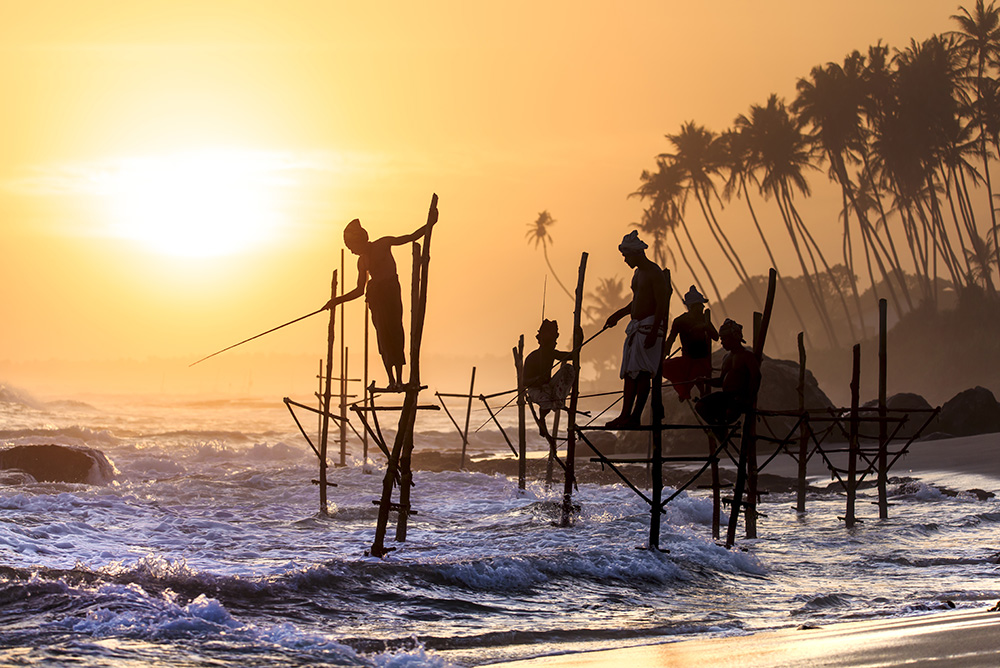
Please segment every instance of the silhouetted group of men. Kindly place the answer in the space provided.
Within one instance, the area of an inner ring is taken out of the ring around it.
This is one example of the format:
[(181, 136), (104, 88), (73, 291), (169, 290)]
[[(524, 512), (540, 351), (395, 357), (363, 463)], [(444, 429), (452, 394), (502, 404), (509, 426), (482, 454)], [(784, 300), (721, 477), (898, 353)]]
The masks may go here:
[[(716, 330), (705, 307), (708, 300), (693, 285), (683, 298), (687, 311), (673, 320), (668, 333), (666, 326), (670, 290), (665, 272), (644, 254), (648, 246), (632, 230), (618, 246), (626, 264), (634, 270), (631, 282), (632, 300), (606, 318), (604, 329), (612, 328), (628, 314), (629, 320), (625, 332), (620, 375), (623, 381), (623, 400), (620, 414), (605, 425), (610, 428), (625, 429), (639, 426), (654, 375), (659, 372), (673, 385), (680, 401), (688, 401), (696, 388), (699, 396), (694, 408), (708, 424), (729, 424), (752, 407), (760, 382), (759, 363), (755, 354), (744, 346), (743, 327), (729, 318)], [(539, 349), (528, 356), (525, 365), (525, 384), (529, 398), (541, 408), (541, 434), (547, 435), (543, 416), (563, 404), (570, 390), (575, 370), (567, 363), (572, 354), (556, 350), (557, 323), (545, 319), (538, 332)], [(718, 377), (712, 377), (712, 341), (719, 341), (727, 352)], [(681, 355), (666, 354), (679, 337)], [(563, 363), (554, 377), (551, 372), (557, 360)]]
[[(645, 254), (647, 246), (633, 229), (618, 246), (625, 262), (632, 270), (632, 300), (608, 316), (603, 329), (611, 328), (628, 315), (620, 374), (623, 381), (623, 400), (620, 414), (605, 426), (622, 429), (639, 426), (654, 375), (659, 371), (675, 387), (680, 401), (689, 400), (694, 389), (700, 394), (695, 409), (710, 424), (730, 423), (752, 406), (760, 381), (759, 363), (753, 352), (745, 348), (741, 325), (728, 319), (716, 330), (705, 307), (707, 300), (693, 285), (683, 298), (687, 311), (673, 320), (668, 333), (666, 326), (670, 290), (665, 272)], [(331, 308), (365, 294), (391, 391), (403, 390), (402, 368), (405, 363), (401, 292), (392, 247), (414, 241), (428, 232), (437, 220), (435, 214), (426, 225), (410, 234), (398, 237), (384, 236), (372, 242), (358, 219), (351, 220), (344, 232), (345, 245), (358, 257), (357, 287), (341, 296), (330, 300), (323, 308)], [(538, 348), (527, 356), (524, 365), (524, 382), (529, 400), (539, 408), (540, 433), (547, 435), (544, 419), (550, 412), (563, 407), (576, 375), (571, 353), (557, 350), (558, 326), (554, 320), (543, 320), (537, 334)], [(711, 347), (717, 339), (727, 352), (719, 377), (712, 377)], [(678, 337), (681, 345), (679, 357), (666, 354)]]

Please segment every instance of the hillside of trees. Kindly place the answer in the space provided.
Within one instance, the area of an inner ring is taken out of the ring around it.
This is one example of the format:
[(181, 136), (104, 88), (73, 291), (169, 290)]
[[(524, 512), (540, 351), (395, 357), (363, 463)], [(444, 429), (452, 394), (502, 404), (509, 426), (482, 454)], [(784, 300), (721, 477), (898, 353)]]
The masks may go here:
[[(978, 0), (972, 8), (958, 7), (949, 18), (952, 29), (900, 48), (879, 43), (814, 68), (796, 83), (796, 97), (788, 102), (774, 94), (735, 117), (731, 128), (717, 132), (691, 121), (667, 136), (670, 151), (656, 155), (654, 168), (642, 170), (634, 196), (645, 205), (641, 221), (633, 225), (650, 246), (650, 258), (671, 269), (677, 297), (694, 282), (709, 298), (715, 322), (731, 315), (751, 330), (751, 312), (761, 310), (767, 281), (746, 271), (745, 259), (766, 256), (780, 277), (767, 355), (797, 360), (796, 335), (804, 331), (810, 366), (834, 401), (843, 401), (849, 379), (851, 346), (862, 343), (866, 399), (875, 396), (878, 300), (887, 299), (890, 325), (890, 392), (918, 392), (935, 404), (974, 384), (1000, 391), (995, 325), (1000, 323), (1000, 248), (994, 190), (1000, 144), (1000, 9)], [(628, 283), (621, 278), (600, 279), (586, 298), (590, 326), (600, 326), (609, 308), (628, 301)], [(617, 378), (620, 337), (604, 336), (588, 352), (590, 377), (605, 381)], [(841, 205), (822, 220), (804, 221), (800, 204), (813, 193), (807, 174), (837, 191)], [(728, 231), (752, 224), (757, 247), (733, 247)], [(529, 240), (545, 245), (549, 215), (545, 211), (529, 230)], [(839, 242), (825, 246), (816, 241), (819, 226), (841, 230)], [(727, 295), (720, 292), (718, 274), (737, 277), (738, 288)], [(695, 238), (705, 240), (724, 264), (711, 266)], [(794, 252), (779, 258), (771, 251), (779, 236)], [(671, 317), (678, 315), (679, 299), (673, 299)]]

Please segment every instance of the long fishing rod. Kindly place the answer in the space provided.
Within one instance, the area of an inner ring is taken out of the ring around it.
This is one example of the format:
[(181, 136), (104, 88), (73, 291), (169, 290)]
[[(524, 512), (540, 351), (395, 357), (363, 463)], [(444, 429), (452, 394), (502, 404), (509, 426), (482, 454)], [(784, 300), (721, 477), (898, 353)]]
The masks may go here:
[(325, 311), (326, 306), (306, 315), (300, 317), (251, 337), (204, 357), (189, 365), (191, 367), (210, 358), (236, 347), (285, 327)]

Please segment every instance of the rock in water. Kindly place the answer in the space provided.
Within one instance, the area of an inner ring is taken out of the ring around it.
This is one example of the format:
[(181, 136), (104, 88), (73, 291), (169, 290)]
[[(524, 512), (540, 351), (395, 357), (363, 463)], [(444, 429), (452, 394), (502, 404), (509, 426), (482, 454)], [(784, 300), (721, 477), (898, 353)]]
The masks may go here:
[(27, 473), (39, 482), (65, 482), (104, 485), (112, 481), (116, 472), (115, 467), (102, 452), (86, 447), (52, 444), (16, 446), (0, 451), (0, 469), (7, 470), (15, 469)]

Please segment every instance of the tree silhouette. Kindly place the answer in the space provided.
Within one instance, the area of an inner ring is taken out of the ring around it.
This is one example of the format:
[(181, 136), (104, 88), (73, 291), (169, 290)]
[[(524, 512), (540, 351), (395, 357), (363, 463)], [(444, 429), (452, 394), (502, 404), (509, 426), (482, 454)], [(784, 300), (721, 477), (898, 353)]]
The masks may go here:
[(572, 294), (561, 281), (558, 277), (552, 266), (547, 254), (547, 250), (548, 244), (552, 243), (552, 237), (547, 229), (556, 222), (548, 211), (545, 210), (540, 212), (537, 219), (532, 223), (527, 224), (529, 229), (526, 235), (530, 244), (533, 240), (536, 249), (540, 244), (543, 249), (543, 255), (547, 266), (554, 279), (570, 299), (574, 299)]

